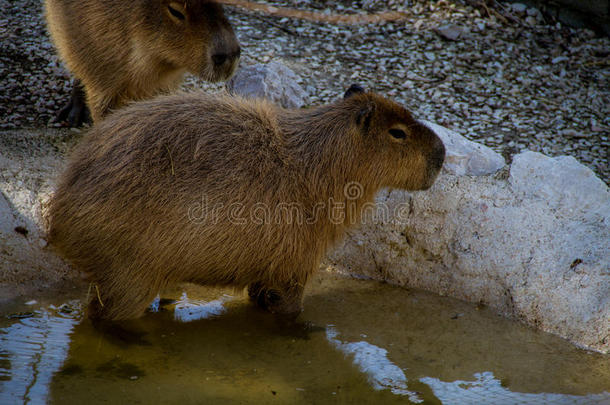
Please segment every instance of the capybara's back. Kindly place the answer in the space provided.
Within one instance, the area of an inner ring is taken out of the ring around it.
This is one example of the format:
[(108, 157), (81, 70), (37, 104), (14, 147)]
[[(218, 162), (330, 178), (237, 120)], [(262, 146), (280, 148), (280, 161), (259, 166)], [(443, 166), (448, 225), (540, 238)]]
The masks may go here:
[(238, 62), (240, 51), (238, 42), (220, 4), (209, 0), (186, 0), (180, 1), (158, 0), (45, 0), (45, 9), (49, 30), (62, 60), (84, 87), (94, 122), (100, 119), (112, 109), (118, 108), (131, 101), (150, 98), (159, 93), (176, 89), (186, 70), (208, 81), (225, 80), (231, 76)]
[[(282, 110), (266, 102), (200, 94), (180, 94), (129, 105), (94, 127), (80, 143), (59, 183), (50, 205), (50, 243), (74, 264), (90, 274), (100, 295), (92, 301), (89, 316), (116, 319), (139, 316), (162, 287), (180, 281), (211, 285), (248, 286), (253, 301), (275, 313), (299, 313), (304, 285), (331, 244), (341, 237), (345, 228), (359, 222), (359, 207), (372, 200), (376, 190), (387, 186), (416, 190), (430, 187), (442, 165), (445, 150), (437, 135), (413, 119), (404, 108), (375, 94), (356, 90), (349, 91), (346, 98), (330, 105), (307, 110)], [(339, 223), (333, 211), (340, 202), (350, 205)], [(345, 188), (356, 183), (359, 188), (356, 196)]]

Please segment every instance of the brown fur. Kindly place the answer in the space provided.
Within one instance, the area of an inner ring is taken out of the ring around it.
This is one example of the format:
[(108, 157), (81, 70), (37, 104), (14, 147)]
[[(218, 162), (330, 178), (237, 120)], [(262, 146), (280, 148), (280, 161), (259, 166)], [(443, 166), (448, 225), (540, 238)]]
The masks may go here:
[[(201, 94), (180, 94), (132, 104), (95, 126), (78, 145), (50, 203), (50, 243), (76, 266), (90, 273), (98, 287), (101, 300), (93, 299), (90, 316), (112, 319), (139, 317), (160, 289), (171, 283), (180, 282), (247, 287), (253, 301), (275, 313), (299, 313), (304, 284), (318, 266), (327, 249), (343, 235), (346, 228), (360, 222), (360, 209), (382, 186), (416, 190), (430, 188), (442, 164), (445, 149), (436, 134), (412, 118), (406, 109), (376, 94), (358, 92), (332, 104), (307, 110), (284, 110), (267, 102)], [(292, 222), (286, 210), (264, 222), (247, 219), (262, 204), (273, 209), (283, 204), (292, 204)], [(331, 220), (330, 205), (318, 207), (331, 201), (348, 205), (343, 220)], [(344, 187), (352, 182), (359, 182), (362, 193), (348, 197)], [(407, 139), (396, 139), (389, 134), (390, 129), (404, 130)], [(231, 212), (244, 220), (242, 224), (229, 221)], [(204, 206), (209, 216), (200, 215)], [(294, 220), (299, 215), (307, 221)]]
[[(45, 5), (49, 30), (61, 57), (71, 71), (84, 87), (93, 120), (97, 121), (113, 109), (119, 108), (130, 101), (150, 98), (159, 93), (175, 90), (181, 83), (184, 73), (188, 71), (209, 81), (227, 80), (235, 70), (239, 56), (239, 45), (231, 27), (223, 12), (222, 6), (212, 1), (204, 0), (46, 0)], [(185, 18), (181, 20), (171, 13), (170, 7), (182, 13)], [(220, 64), (223, 55), (227, 58)]]

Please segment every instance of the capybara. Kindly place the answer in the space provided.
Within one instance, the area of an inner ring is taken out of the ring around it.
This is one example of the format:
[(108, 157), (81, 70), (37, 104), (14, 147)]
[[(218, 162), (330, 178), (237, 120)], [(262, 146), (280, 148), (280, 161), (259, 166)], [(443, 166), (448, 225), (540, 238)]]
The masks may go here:
[(168, 95), (128, 105), (94, 126), (75, 150), (51, 200), (49, 210), (49, 241), (68, 261), (91, 275), (96, 292), (88, 310), (92, 318), (123, 319), (140, 316), (161, 288), (171, 283), (182, 282), (248, 288), (252, 301), (274, 313), (296, 315), (302, 308), (302, 290), (327, 250), (347, 229), (359, 223), (363, 205), (371, 203), (376, 192), (384, 186), (418, 191), (431, 187), (443, 163), (445, 148), (436, 134), (413, 118), (405, 108), (376, 94), (353, 85), (341, 100), (325, 106), (300, 110), (285, 110), (265, 101), (199, 93)]
[(67, 118), (71, 125), (80, 125), (86, 118), (86, 105), (83, 99), (84, 94), (94, 122), (99, 120), (111, 110), (118, 108), (131, 101), (151, 98), (157, 94), (174, 90), (179, 86), (186, 71), (190, 72), (208, 81), (227, 80), (233, 73), (240, 57), (240, 46), (220, 4), (207, 0), (183, 0), (179, 1), (163, 0), (45, 0), (46, 16), (50, 33), (61, 58), (76, 79), (70, 104), (60, 114), (60, 118)]

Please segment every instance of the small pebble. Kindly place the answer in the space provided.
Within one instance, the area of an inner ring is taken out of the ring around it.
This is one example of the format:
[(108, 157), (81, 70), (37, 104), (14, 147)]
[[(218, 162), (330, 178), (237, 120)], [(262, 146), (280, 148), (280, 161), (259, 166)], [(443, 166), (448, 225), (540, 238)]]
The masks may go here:
[(525, 4), (521, 3), (512, 3), (510, 6), (512, 10), (513, 11), (517, 13), (523, 13), (526, 11), (527, 7)]

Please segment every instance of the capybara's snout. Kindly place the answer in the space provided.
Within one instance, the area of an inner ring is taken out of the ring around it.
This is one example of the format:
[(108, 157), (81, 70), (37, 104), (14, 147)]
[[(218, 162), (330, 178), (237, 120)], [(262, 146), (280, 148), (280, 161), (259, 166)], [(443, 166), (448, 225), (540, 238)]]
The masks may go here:
[(229, 79), (234, 73), (239, 63), (241, 52), (241, 47), (231, 27), (227, 25), (228, 26), (216, 33), (213, 40), (214, 46), (210, 49), (209, 58), (209, 63), (204, 66), (204, 73), (207, 69), (207, 66), (211, 66), (211, 70), (210, 81), (221, 81)]
[(420, 123), (422, 133), (427, 138), (425, 142), (429, 145), (426, 154), (426, 181), (421, 189), (425, 190), (431, 187), (434, 183), (444, 163), (446, 151), (444, 144), (437, 134), (426, 126)]
[(429, 167), (434, 173), (438, 173), (442, 167), (443, 163), (444, 163), (446, 150), (444, 145), (441, 139), (435, 134), (434, 135), (435, 138), (433, 143), (432, 152), (429, 161)]

